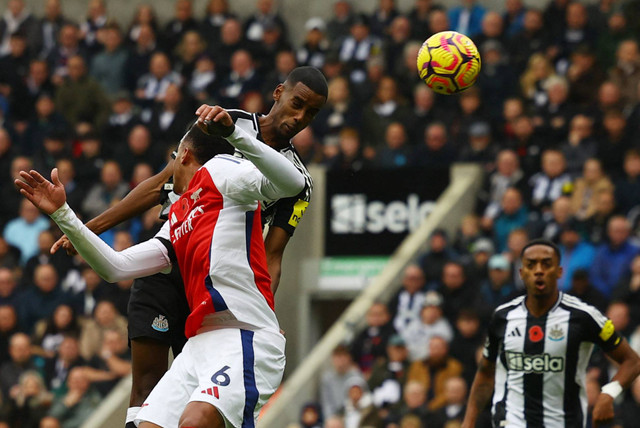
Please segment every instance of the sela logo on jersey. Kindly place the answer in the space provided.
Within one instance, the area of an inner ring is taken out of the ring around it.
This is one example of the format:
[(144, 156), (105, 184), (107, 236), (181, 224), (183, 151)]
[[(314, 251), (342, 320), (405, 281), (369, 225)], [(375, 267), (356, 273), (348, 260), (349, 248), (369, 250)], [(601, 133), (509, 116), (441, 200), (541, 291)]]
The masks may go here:
[(514, 371), (519, 371), (527, 373), (536, 373), (538, 374), (546, 372), (560, 372), (564, 370), (564, 358), (560, 357), (554, 357), (546, 353), (535, 355), (530, 355), (518, 352), (507, 351), (505, 352), (507, 369)]
[(173, 212), (169, 221), (171, 221), (172, 231), (172, 243), (176, 243), (181, 237), (193, 230), (192, 222), (194, 218), (204, 213), (204, 209), (202, 205), (198, 205), (191, 210), (188, 215), (186, 219), (177, 228), (173, 228), (173, 227), (178, 221)]
[(404, 233), (417, 229), (423, 220), (435, 207), (435, 203), (431, 201), (420, 202), (420, 197), (416, 194), (409, 194), (406, 201), (394, 201), (387, 203), (379, 201), (367, 201), (367, 194), (335, 194), (331, 199), (332, 216), (331, 221), (331, 231), (336, 234), (348, 234), (381, 233), (387, 231), (393, 233)]

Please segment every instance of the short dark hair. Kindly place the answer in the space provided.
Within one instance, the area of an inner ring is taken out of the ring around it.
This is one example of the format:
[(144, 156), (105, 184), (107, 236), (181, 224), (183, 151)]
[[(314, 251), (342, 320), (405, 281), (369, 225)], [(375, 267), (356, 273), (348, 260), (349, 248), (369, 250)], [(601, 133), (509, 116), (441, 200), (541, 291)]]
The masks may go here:
[(522, 259), (526, 250), (530, 247), (538, 245), (546, 246), (552, 248), (558, 259), (558, 265), (561, 261), (561, 253), (559, 247), (554, 243), (548, 239), (538, 238), (539, 239), (534, 239), (528, 242), (523, 248), (520, 255), (520, 259)]
[(285, 83), (291, 83), (294, 87), (296, 83), (300, 82), (317, 94), (327, 98), (328, 94), (328, 85), (326, 79), (320, 70), (314, 67), (308, 66), (301, 66), (303, 67), (298, 67), (291, 71), (287, 77)]
[(199, 164), (204, 165), (207, 161), (220, 154), (234, 154), (234, 148), (226, 140), (221, 137), (208, 135), (204, 133), (196, 123), (194, 122), (188, 129), (185, 135), (183, 136), (182, 141), (188, 143), (191, 151)]

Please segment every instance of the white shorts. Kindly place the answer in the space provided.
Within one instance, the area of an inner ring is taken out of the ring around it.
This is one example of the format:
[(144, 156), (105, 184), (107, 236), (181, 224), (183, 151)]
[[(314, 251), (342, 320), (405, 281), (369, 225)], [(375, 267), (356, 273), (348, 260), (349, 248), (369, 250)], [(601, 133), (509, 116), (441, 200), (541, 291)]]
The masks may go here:
[(226, 427), (254, 427), (260, 409), (277, 389), (281, 381), (285, 366), (285, 338), (281, 334), (263, 330), (254, 331), (229, 328), (201, 333), (189, 339), (181, 353), (147, 398), (136, 418), (136, 424), (146, 421), (165, 427), (177, 427), (182, 413), (188, 403), (193, 401), (210, 403), (220, 412), (225, 420)]

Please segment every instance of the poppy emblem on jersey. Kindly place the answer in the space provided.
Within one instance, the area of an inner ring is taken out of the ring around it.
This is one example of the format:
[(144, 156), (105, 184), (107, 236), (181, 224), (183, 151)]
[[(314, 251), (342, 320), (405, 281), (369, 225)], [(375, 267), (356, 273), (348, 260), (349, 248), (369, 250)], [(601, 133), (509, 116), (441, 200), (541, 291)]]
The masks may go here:
[(544, 333), (541, 327), (536, 325), (531, 327), (528, 332), (529, 338), (530, 341), (535, 343), (541, 341), (544, 337)]
[(560, 341), (565, 338), (564, 337), (564, 332), (560, 326), (555, 326), (550, 330), (549, 335), (550, 340), (555, 341)]

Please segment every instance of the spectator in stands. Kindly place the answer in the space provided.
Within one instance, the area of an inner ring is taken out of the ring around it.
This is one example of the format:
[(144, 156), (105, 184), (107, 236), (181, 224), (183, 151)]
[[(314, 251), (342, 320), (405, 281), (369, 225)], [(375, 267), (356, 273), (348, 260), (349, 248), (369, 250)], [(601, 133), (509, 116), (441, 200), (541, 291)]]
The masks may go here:
[(381, 150), (384, 146), (385, 130), (390, 123), (397, 122), (404, 123), (403, 121), (409, 114), (409, 110), (400, 98), (398, 94), (396, 81), (392, 77), (386, 76), (381, 78), (377, 86), (376, 92), (374, 97), (368, 105), (363, 109), (362, 126), (363, 138), (368, 148), (371, 152), (371, 156)]
[(368, 17), (363, 14), (358, 14), (350, 21), (349, 35), (338, 41), (337, 49), (340, 61), (344, 63), (345, 72), (351, 82), (358, 84), (363, 82), (366, 77), (365, 69), (367, 60), (372, 56), (379, 55), (381, 48), (381, 41), (375, 36), (370, 34), (370, 23)]
[(122, 46), (123, 38), (120, 27), (115, 23), (109, 23), (103, 28), (104, 50), (94, 56), (91, 61), (90, 72), (91, 76), (99, 83), (107, 94), (115, 94), (124, 89), (125, 81), (125, 68), (128, 58), (128, 51)]
[(632, 328), (629, 307), (627, 303), (622, 301), (611, 301), (608, 306), (605, 314), (609, 320), (610, 319), (621, 336), (629, 338), (632, 332)]
[(56, 240), (53, 234), (50, 230), (43, 230), (38, 237), (38, 253), (29, 259), (26, 264), (23, 273), (23, 280), (25, 284), (28, 284), (31, 279), (37, 266), (46, 264), (50, 264), (54, 267), (60, 278), (65, 278), (64, 277), (72, 267), (72, 262), (69, 257), (63, 254), (51, 254), (50, 249)]
[(337, 41), (348, 36), (350, 31), (351, 24), (354, 18), (353, 12), (349, 1), (345, 0), (337, 0), (333, 6), (333, 14), (327, 25), (327, 35), (330, 41)]
[(599, 138), (598, 145), (597, 156), (600, 160), (606, 173), (612, 177), (620, 176), (620, 165), (624, 162), (625, 154), (632, 145), (632, 140), (627, 132), (627, 125), (634, 123), (627, 120), (622, 112), (616, 109), (609, 109), (604, 114), (602, 121), (602, 125), (604, 129), (604, 135)]
[(345, 428), (344, 425), (342, 417), (338, 416), (334, 416), (327, 418), (323, 427), (324, 428)]
[(502, 106), (507, 98), (517, 93), (517, 77), (507, 58), (504, 45), (497, 40), (490, 39), (481, 45), (482, 62), (482, 67), (477, 79), (477, 83), (483, 95), (483, 101), (487, 108), (487, 113), (493, 122), (498, 122), (502, 117)]
[(175, 62), (174, 69), (180, 73), (184, 81), (186, 82), (190, 80), (194, 70), (197, 60), (207, 49), (207, 41), (203, 39), (199, 32), (195, 30), (189, 30), (183, 34), (175, 50)]
[(59, 346), (53, 355), (45, 359), (44, 363), (43, 372), (44, 378), (47, 388), (57, 396), (65, 395), (66, 391), (66, 383), (69, 372), (75, 367), (87, 366), (88, 362), (80, 356), (78, 338), (74, 335), (66, 333), (63, 337)]
[(500, 51), (504, 51), (505, 47), (505, 43), (504, 24), (503, 19), (500, 14), (494, 11), (487, 11), (484, 15), (481, 22), (481, 29), (479, 33), (474, 36), (474, 41), (479, 48), (481, 53), (485, 54), (488, 42)]
[(171, 84), (181, 86), (182, 82), (182, 78), (179, 73), (172, 71), (169, 57), (165, 53), (157, 52), (151, 55), (149, 66), (149, 72), (141, 76), (138, 80), (135, 95), (136, 102), (144, 109), (150, 109), (155, 102), (163, 102), (167, 89)]
[(625, 108), (630, 109), (638, 102), (637, 88), (640, 83), (640, 51), (636, 40), (630, 39), (621, 42), (618, 46), (616, 53), (617, 64), (609, 70), (610, 77), (611, 81), (619, 87), (621, 91), (622, 99)]
[[(295, 53), (291, 50), (281, 50), (275, 54), (275, 60), (274, 69), (268, 72), (262, 81), (261, 93), (265, 103), (270, 108), (273, 104), (273, 88), (277, 87), (277, 85), (285, 81), (289, 73), (300, 64), (297, 62)], [(314, 132), (316, 129), (316, 121), (319, 115), (316, 115), (316, 119), (312, 122), (314, 125)], [(325, 109), (324, 107), (319, 113), (323, 112)], [(347, 92), (346, 93), (348, 96), (348, 88), (346, 88)], [(335, 96), (329, 92), (330, 96)]]
[(527, 223), (529, 214), (527, 208), (523, 202), (523, 198), (519, 190), (515, 188), (508, 188), (503, 195), (501, 205), (501, 209), (495, 220), (485, 217), (482, 220), (482, 225), (485, 230), (490, 233), (492, 232), (498, 253), (504, 251), (507, 245), (507, 239), (509, 235), (513, 230), (524, 227)]
[(59, 34), (58, 46), (54, 49), (50, 51), (47, 57), (52, 81), (58, 87), (69, 74), (68, 65), (69, 59), (74, 56), (78, 56), (87, 57), (87, 52), (84, 47), (80, 45), (80, 32), (78, 27), (74, 23), (69, 23), (61, 27)]
[(65, 25), (71, 22), (62, 14), (61, 4), (61, 0), (47, 0), (44, 5), (44, 12), (43, 17), (38, 20), (35, 30), (33, 49), (33, 53), (45, 59), (51, 51), (56, 48), (60, 30)]
[(54, 355), (66, 336), (72, 336), (79, 339), (81, 331), (81, 326), (73, 307), (67, 304), (60, 304), (55, 309), (52, 315), (48, 318), (39, 320), (35, 325), (33, 338), (34, 344), (34, 351), (45, 357), (50, 357)]
[(259, 40), (259, 51), (254, 55), (260, 75), (264, 75), (275, 68), (275, 58), (278, 53), (284, 51), (292, 51), (293, 48), (285, 38), (282, 28), (273, 22), (269, 22), (264, 25), (261, 40)]
[(17, 269), (19, 266), (20, 250), (13, 246), (8, 244), (6, 240), (0, 235), (0, 266), (5, 267), (12, 269)]
[(24, 198), (20, 203), (19, 217), (8, 222), (4, 229), (3, 235), (8, 244), (12, 245), (20, 249), (21, 257), (19, 262), (23, 265), (38, 252), (38, 237), (41, 232), (49, 228), (49, 222), (40, 212), (36, 207)]
[(579, 46), (571, 56), (571, 62), (567, 71), (567, 77), (570, 85), (569, 98), (570, 102), (582, 108), (588, 108), (595, 103), (597, 94), (592, 88), (598, 87), (606, 79), (606, 75), (596, 61), (595, 52), (586, 46)]
[(557, 76), (552, 76), (545, 80), (544, 85), (547, 101), (544, 105), (537, 107), (534, 122), (537, 131), (547, 139), (549, 144), (557, 144), (567, 137), (568, 127), (571, 118), (575, 113), (575, 107), (568, 102), (569, 86), (565, 78)]
[(540, 236), (556, 243), (559, 242), (561, 232), (565, 225), (572, 220), (571, 211), (571, 201), (569, 197), (565, 196), (561, 196), (553, 202), (550, 212), (544, 213), (540, 219), (531, 223), (529, 226), (532, 236)]
[(458, 152), (469, 140), (469, 131), (472, 124), (479, 122), (488, 122), (489, 118), (482, 103), (482, 99), (479, 87), (473, 86), (459, 95), (458, 100), (458, 109), (451, 114), (450, 123), (451, 138)]
[(584, 163), (590, 158), (595, 157), (597, 150), (597, 143), (593, 135), (593, 122), (589, 117), (579, 114), (571, 118), (568, 139), (560, 145), (560, 149), (564, 155), (566, 162), (566, 172), (575, 178), (583, 171)]
[(254, 64), (254, 61), (251, 54), (245, 50), (239, 50), (234, 53), (231, 58), (231, 71), (229, 75), (221, 80), (216, 98), (221, 104), (230, 108), (240, 108), (239, 101), (244, 96), (251, 92), (260, 91), (262, 87), (262, 79)]
[(32, 355), (31, 348), (31, 342), (28, 335), (21, 333), (16, 333), (10, 338), (9, 347), (9, 352), (11, 359), (0, 366), (0, 387), (3, 397), (11, 397), (10, 391), (13, 387), (18, 384), (21, 375), (26, 372), (32, 370), (40, 372), (43, 366), (43, 360), (39, 357)]
[(418, 265), (412, 264), (405, 268), (402, 279), (402, 287), (391, 300), (389, 304), (390, 313), (394, 328), (397, 332), (401, 333), (414, 321), (419, 319), (424, 300), (426, 284), (425, 276), (423, 271)]
[(509, 261), (503, 254), (495, 254), (488, 260), (488, 279), (480, 283), (480, 295), (482, 302), (482, 315), (487, 319), (495, 308), (512, 298), (515, 292), (515, 286), (512, 281), (511, 268)]
[(640, 249), (629, 241), (630, 229), (630, 225), (626, 218), (619, 216), (614, 216), (609, 221), (607, 225), (607, 232), (608, 242), (602, 245), (598, 248), (591, 267), (591, 279), (596, 289), (597, 289), (607, 297), (610, 297), (616, 284), (621, 278), (629, 272), (629, 267), (633, 258), (640, 252)]
[(192, 2), (188, 0), (179, 0), (175, 2), (174, 16), (165, 26), (162, 35), (162, 41), (165, 51), (172, 53), (186, 32), (191, 31), (196, 31), (198, 27), (198, 23), (193, 16), (193, 11)]
[(275, 25), (279, 27), (286, 39), (287, 35), (287, 28), (286, 23), (278, 12), (277, 7), (274, 0), (256, 0), (256, 12), (249, 17), (248, 17), (244, 25), (245, 37), (249, 40), (256, 41), (256, 42), (261, 40), (266, 26)]
[(89, 360), (100, 353), (104, 342), (104, 336), (106, 331), (112, 329), (120, 330), (126, 334), (127, 324), (126, 318), (118, 313), (113, 303), (105, 300), (98, 302), (95, 307), (93, 318), (87, 320), (83, 326), (80, 338), (80, 352), (83, 358)]
[(640, 152), (636, 149), (631, 149), (625, 154), (623, 168), (623, 175), (615, 182), (615, 199), (622, 213), (627, 214), (633, 209), (640, 205)]
[(22, 373), (16, 386), (11, 391), (11, 395), (8, 399), (9, 403), (9, 421), (11, 427), (37, 428), (40, 421), (47, 413), (54, 397), (48, 392), (41, 375), (36, 371), (29, 370)]
[[(100, 180), (101, 171), (105, 163), (105, 157), (102, 152), (102, 143), (98, 134), (92, 132), (79, 137), (80, 155), (73, 160), (74, 166), (76, 173), (76, 178), (84, 194), (92, 188), (94, 184)], [(119, 143), (123, 144), (124, 140)]]
[[(56, 111), (56, 107), (53, 97), (53, 92), (42, 92), (35, 101), (34, 109), (34, 113), (26, 125), (26, 128), (22, 136), (20, 144), (21, 149), (20, 152), (30, 156), (36, 155), (36, 164), (40, 159), (40, 165), (44, 156), (43, 151), (47, 137), (53, 137), (60, 138), (65, 135), (69, 127), (67, 122), (60, 112)], [(69, 156), (66, 152), (61, 154)]]
[(522, 115), (512, 121), (513, 137), (507, 141), (506, 147), (516, 152), (526, 180), (539, 171), (541, 153), (545, 145), (544, 141), (535, 133), (532, 118)]
[(477, 307), (479, 296), (477, 286), (475, 282), (476, 278), (469, 280), (466, 276), (463, 266), (458, 262), (450, 261), (443, 268), (442, 278), (438, 289), (444, 300), (443, 307), (442, 305), (444, 316), (449, 320), (455, 320), (462, 308)]
[[(468, 277), (475, 278), (478, 283), (484, 280), (488, 277), (488, 261), (495, 251), (494, 245), (491, 239), (483, 237), (480, 237), (475, 240), (471, 246), (471, 253), (469, 258), (463, 258), (466, 273)], [(478, 230), (479, 228), (479, 222), (478, 224)]]
[(342, 409), (344, 404), (343, 400), (346, 396), (348, 391), (347, 383), (350, 378), (358, 378), (363, 379), (360, 371), (354, 363), (348, 348), (344, 345), (340, 345), (332, 351), (331, 360), (331, 367), (324, 370), (321, 376), (320, 389), (320, 400), (322, 408), (322, 414), (327, 419), (337, 415)]
[(61, 428), (61, 426), (60, 422), (56, 417), (50, 416), (45, 416), (45, 417), (41, 419), (40, 424), (37, 428)]
[(559, 289), (563, 291), (568, 291), (572, 284), (572, 280), (573, 276), (576, 271), (590, 268), (596, 253), (595, 249), (589, 242), (584, 240), (580, 233), (580, 227), (577, 221), (571, 220), (562, 226), (559, 237), (560, 239), (559, 246), (561, 253), (561, 265), (563, 269), (563, 274), (559, 281)]
[(219, 44), (221, 27), (226, 20), (226, 19), (236, 16), (229, 11), (229, 5), (227, 0), (209, 0), (205, 13), (206, 15), (200, 24), (198, 31), (207, 42), (212, 45), (215, 46)]
[(541, 108), (549, 101), (547, 92), (545, 86), (548, 79), (556, 76), (555, 71), (551, 62), (546, 56), (541, 53), (533, 53), (528, 59), (526, 69), (521, 73), (520, 80), (521, 91), (527, 101), (528, 101), (537, 109)]
[(26, 77), (24, 83), (26, 91), (25, 98), (27, 99), (20, 100), (20, 103), (27, 103), (25, 110), (32, 114), (37, 98), (46, 93), (50, 96), (53, 96), (55, 89), (51, 81), (50, 76), (49, 65), (45, 60), (39, 59), (32, 59), (29, 65), (28, 75)]
[(376, 165), (382, 169), (397, 169), (405, 167), (409, 165), (412, 152), (410, 147), (407, 144), (407, 134), (404, 125), (399, 122), (392, 122), (386, 127), (384, 140), (386, 144), (377, 151), (376, 160)]
[(456, 156), (455, 150), (448, 140), (448, 135), (447, 130), (444, 124), (440, 122), (435, 122), (427, 126), (425, 130), (423, 143), (419, 145), (414, 154), (415, 160), (413, 165), (427, 168), (437, 166), (444, 168), (448, 168), (454, 161)]
[(86, 213), (89, 218), (93, 218), (103, 212), (115, 202), (123, 198), (129, 190), (128, 186), (123, 179), (120, 165), (114, 161), (107, 161), (101, 169), (100, 182), (91, 187), (85, 200), (82, 205), (82, 211)]
[(426, 127), (430, 124), (438, 120), (441, 115), (438, 108), (435, 104), (435, 93), (421, 82), (412, 87), (413, 108), (406, 122), (409, 135), (409, 141), (411, 145), (415, 146), (419, 145), (424, 138)]
[(35, 169), (41, 171), (51, 171), (55, 166), (55, 164), (59, 159), (68, 158), (70, 154), (68, 141), (66, 133), (61, 129), (52, 129), (44, 135), (44, 139), (42, 143), (43, 148), (32, 155)]
[(626, 302), (629, 306), (633, 321), (633, 325), (640, 325), (640, 255), (636, 255), (631, 262), (629, 272), (621, 277), (612, 293), (612, 299)]
[(314, 132), (325, 146), (336, 146), (338, 143), (339, 136), (343, 130), (350, 128), (358, 128), (361, 120), (360, 112), (351, 96), (348, 80), (344, 77), (340, 76), (330, 80), (328, 84), (329, 90), (328, 100), (324, 107), (317, 115), (311, 126)]
[(565, 29), (554, 37), (554, 41), (553, 50), (558, 54), (554, 57), (559, 63), (560, 70), (566, 70), (568, 59), (580, 46), (587, 46), (590, 50), (595, 48), (597, 32), (589, 24), (586, 8), (582, 3), (569, 3), (566, 8)]
[(48, 414), (60, 420), (62, 426), (66, 428), (78, 428), (84, 423), (100, 404), (101, 400), (101, 396), (91, 385), (85, 372), (85, 368), (77, 367), (70, 370), (66, 383), (68, 390), (65, 396), (57, 397), (54, 401)]
[(157, 48), (156, 37), (156, 31), (150, 24), (141, 24), (138, 29), (135, 44), (129, 51), (129, 55), (125, 69), (125, 80), (127, 90), (132, 92), (136, 89), (138, 80), (149, 71), (150, 60), (152, 55), (156, 52)]
[[(69, 158), (62, 158), (56, 162), (55, 166), (58, 170), (59, 178), (65, 189), (67, 200), (67, 204), (73, 209), (78, 211), (85, 196), (85, 193), (79, 182), (75, 178), (75, 169), (72, 160)], [(54, 259), (56, 258), (54, 253), (51, 257)]]
[(120, 329), (107, 329), (104, 333), (102, 346), (99, 354), (94, 357), (90, 363), (91, 367), (85, 369), (85, 373), (92, 384), (102, 396), (106, 396), (117, 383), (123, 378), (131, 373), (131, 353), (128, 347), (127, 337), (126, 332)]
[[(593, 287), (590, 280), (588, 270), (584, 269), (578, 269), (573, 271), (571, 276), (569, 277), (571, 286), (566, 292), (579, 298), (586, 303), (591, 305), (597, 308), (603, 312), (606, 310), (608, 299), (603, 294)], [(563, 277), (565, 274), (563, 271)]]
[(11, 269), (4, 267), (0, 267), (0, 305), (10, 305), (15, 306), (18, 302), (18, 298), (19, 291), (17, 288), (18, 282), (17, 284), (16, 275)]
[(484, 121), (479, 121), (471, 124), (469, 128), (468, 137), (468, 142), (464, 143), (459, 152), (458, 160), (462, 162), (469, 162), (477, 164), (482, 167), (486, 174), (495, 169), (494, 162), (498, 151), (498, 147), (492, 143), (490, 124)]
[(457, 258), (457, 256), (451, 248), (447, 232), (443, 229), (438, 228), (432, 232), (429, 240), (427, 252), (420, 257), (418, 263), (424, 273), (426, 282), (429, 287), (434, 282), (440, 280), (443, 268), (446, 263)]
[(594, 245), (599, 245), (606, 241), (607, 225), (611, 218), (618, 213), (614, 193), (609, 191), (600, 191), (595, 196), (595, 210), (592, 216), (588, 217), (584, 223), (588, 240)]
[(484, 207), (483, 216), (488, 218), (495, 219), (499, 213), (501, 204), (504, 194), (508, 188), (513, 187), (518, 189), (522, 192), (525, 186), (524, 174), (519, 165), (519, 160), (516, 153), (512, 150), (506, 149), (499, 152), (495, 159), (496, 170), (487, 175), (483, 188), (478, 197)]
[(322, 428), (323, 424), (323, 419), (320, 407), (316, 402), (311, 402), (304, 405), (301, 412), (300, 420), (300, 424), (301, 428)]
[[(482, 20), (486, 11), (484, 7), (474, 0), (463, 0), (461, 6), (449, 9), (448, 16), (451, 23), (451, 30), (472, 36), (478, 35), (481, 31)], [(433, 33), (437, 31), (432, 28)]]
[(324, 150), (327, 160), (327, 165), (329, 170), (338, 171), (345, 171), (356, 172), (371, 167), (371, 162), (363, 156), (358, 130), (345, 126), (340, 132), (338, 136), (338, 144), (336, 149), (331, 144), (325, 145)]
[[(384, 52), (386, 64), (385, 68), (392, 76), (399, 76), (403, 67), (403, 58), (404, 48), (411, 39), (411, 25), (409, 19), (403, 15), (397, 15), (396, 11), (396, 16), (392, 18), (383, 34), (376, 34), (383, 39), (383, 44), (382, 48)], [(392, 3), (390, 0), (384, 0), (388, 3)], [(375, 14), (373, 20), (375, 23)]]
[(203, 54), (196, 61), (194, 70), (188, 81), (188, 93), (196, 102), (205, 102), (211, 95), (216, 93), (220, 82), (220, 78), (218, 73), (216, 73), (216, 66), (212, 58), (209, 54)]
[(474, 214), (467, 214), (462, 218), (460, 227), (457, 231), (453, 246), (454, 251), (464, 257), (471, 254), (475, 242), (482, 237), (480, 229), (480, 224), (479, 217)]
[(389, 339), (395, 332), (389, 313), (388, 309), (386, 305), (378, 302), (371, 305), (366, 316), (366, 327), (354, 340), (351, 347), (351, 353), (354, 361), (365, 376), (369, 374), (376, 360), (384, 358), (386, 350), (386, 346)]
[(541, 171), (530, 178), (529, 183), (531, 190), (531, 205), (533, 209), (539, 212), (544, 212), (548, 210), (556, 199), (570, 191), (572, 182), (571, 177), (566, 171), (566, 160), (562, 152), (557, 150), (549, 149), (543, 152), (541, 162)]
[(91, 0), (88, 5), (87, 13), (87, 17), (85, 21), (81, 23), (80, 30), (80, 36), (83, 42), (83, 45), (87, 47), (89, 55), (92, 56), (98, 52), (103, 47), (103, 39), (98, 35), (105, 27), (107, 25), (108, 19), (106, 12), (106, 6), (104, 0)]
[[(127, 182), (131, 180), (135, 166), (140, 163), (147, 163), (151, 165), (154, 171), (159, 170), (163, 160), (161, 151), (164, 149), (163, 140), (158, 140), (154, 139), (149, 128), (144, 125), (140, 124), (133, 127), (128, 136), (126, 145), (115, 151), (115, 156), (122, 171), (122, 181)], [(167, 98), (180, 97), (178, 88), (174, 86), (167, 89)], [(156, 116), (159, 122), (152, 124), (157, 126), (156, 133), (161, 135), (160, 122), (160, 118)], [(177, 133), (177, 129), (167, 129), (167, 131), (173, 138)], [(174, 90), (178, 92), (177, 96), (172, 93)], [(174, 128), (178, 128), (178, 123)], [(184, 131), (184, 126), (180, 131)], [(179, 141), (179, 138), (173, 141)], [(91, 192), (87, 197), (91, 196)]]
[(427, 407), (427, 394), (424, 386), (420, 381), (412, 380), (414, 381), (409, 381), (404, 384), (401, 405), (394, 409), (389, 416), (389, 419), (393, 422), (398, 423), (409, 415), (419, 418), (420, 426), (425, 426), (430, 416)]
[(52, 316), (56, 308), (61, 304), (73, 305), (74, 301), (72, 296), (69, 293), (62, 290), (59, 284), (60, 279), (55, 267), (49, 264), (44, 264), (36, 267), (34, 271), (33, 280), (33, 285), (28, 288), (19, 296), (19, 315), (21, 327), (27, 332), (33, 332), (35, 325), (38, 320)]
[[(605, 191), (613, 191), (614, 187), (610, 179), (604, 174), (601, 162), (596, 158), (591, 158), (586, 160), (583, 167), (582, 175), (574, 181), (574, 189), (571, 196), (571, 213), (579, 220), (584, 220), (592, 215), (595, 210), (595, 196), (598, 192)], [(640, 175), (640, 168), (638, 172)]]
[[(539, 10), (529, 9), (525, 12), (522, 24), (522, 29), (509, 37), (508, 48), (510, 62), (514, 67), (515, 72), (520, 76), (525, 68), (529, 59), (545, 48), (548, 36), (544, 27), (544, 22), (542, 14)], [(529, 94), (524, 95), (529, 96)]]
[(65, 118), (70, 124), (74, 125), (81, 121), (89, 121), (94, 127), (99, 128), (105, 124), (109, 115), (109, 101), (104, 91), (97, 82), (87, 74), (87, 69), (85, 61), (82, 56), (76, 55), (68, 59), (68, 78), (61, 84), (56, 93), (56, 108)]
[(363, 426), (379, 426), (381, 422), (377, 414), (377, 410), (373, 404), (372, 396), (368, 390), (366, 382), (360, 378), (350, 378), (347, 382), (347, 394), (345, 398), (343, 410), (345, 428), (357, 428)]
[(466, 410), (467, 392), (467, 382), (461, 377), (451, 377), (445, 383), (445, 388), (444, 393), (446, 400), (444, 406), (432, 413), (429, 419), (429, 426), (436, 428), (444, 428), (453, 424), (461, 424)]
[(411, 361), (417, 361), (426, 359), (429, 355), (430, 348), (429, 344), (432, 338), (437, 336), (442, 338), (448, 342), (452, 340), (453, 336), (453, 330), (448, 320), (443, 314), (443, 299), (441, 295), (433, 290), (426, 293), (422, 306), (419, 319), (413, 321), (402, 333), (409, 351), (409, 357)]
[(476, 351), (483, 343), (485, 334), (485, 330), (482, 326), (483, 324), (477, 312), (473, 309), (462, 309), (455, 321), (455, 330), (454, 337), (450, 343), (450, 355), (461, 363), (463, 367), (462, 377), (468, 382), (473, 380), (477, 370)]
[(405, 339), (399, 334), (391, 336), (387, 344), (386, 357), (382, 360), (377, 361), (372, 370), (368, 380), (368, 385), (373, 394), (374, 402), (378, 408), (388, 409), (390, 406), (394, 406), (400, 400), (402, 388), (405, 383), (408, 370), (410, 364), (408, 356), (409, 355)]
[(10, 348), (10, 339), (14, 334), (19, 332), (17, 312), (14, 305), (1, 304), (0, 307), (0, 367), (5, 363), (11, 361)]
[(157, 17), (152, 5), (147, 4), (142, 4), (137, 7), (127, 31), (126, 30), (127, 41), (131, 44), (135, 44), (137, 41), (143, 25), (148, 25), (153, 29), (154, 33), (157, 33), (158, 27)]
[(427, 397), (432, 397), (428, 402), (427, 406), (429, 410), (437, 410), (446, 404), (445, 385), (447, 379), (461, 375), (463, 370), (462, 364), (454, 358), (449, 355), (449, 346), (446, 340), (437, 336), (431, 339), (429, 343), (429, 356), (427, 359), (413, 362), (409, 368), (408, 379), (408, 383), (414, 381), (419, 382), (427, 393)]

